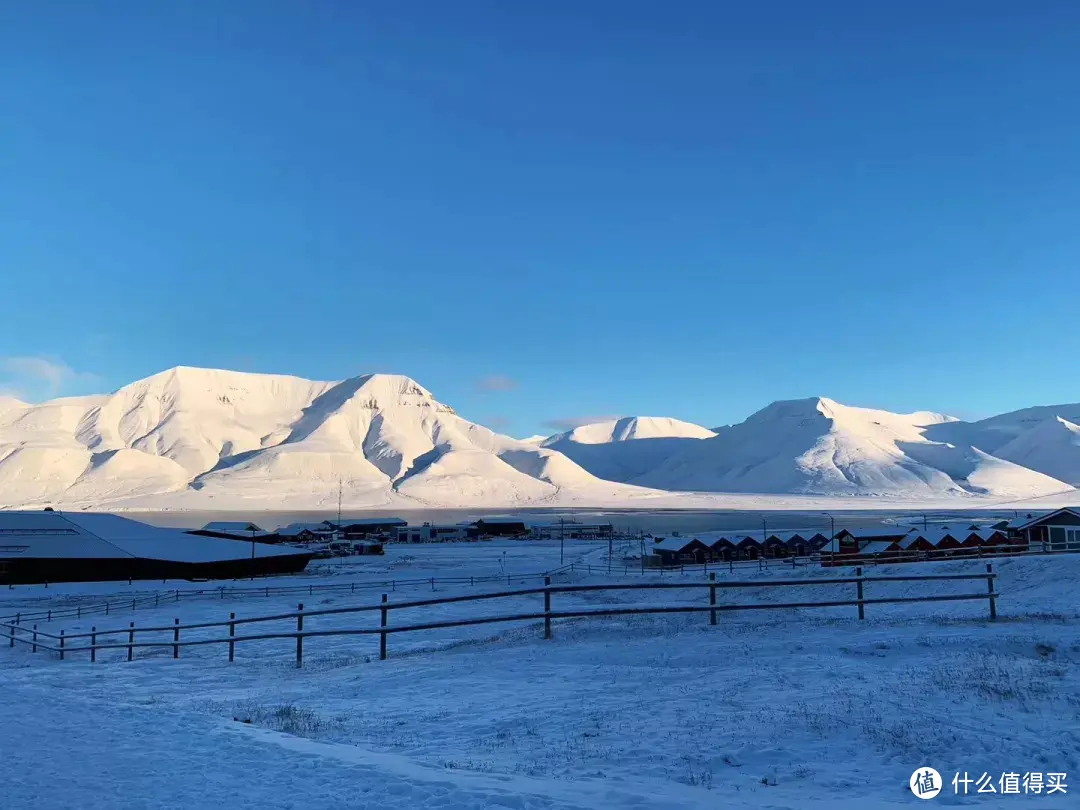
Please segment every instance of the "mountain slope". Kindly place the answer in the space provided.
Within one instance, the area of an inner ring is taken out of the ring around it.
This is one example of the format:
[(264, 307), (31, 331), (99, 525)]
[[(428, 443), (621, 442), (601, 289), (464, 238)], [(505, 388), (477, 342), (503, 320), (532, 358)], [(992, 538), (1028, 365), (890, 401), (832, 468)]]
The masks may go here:
[(1074, 485), (1080, 484), (1080, 403), (1027, 408), (971, 423), (959, 423), (944, 430), (933, 431), (929, 434), (936, 439), (969, 443), (995, 456), (1021, 465)]
[(673, 490), (818, 494), (825, 495), (913, 495), (923, 497), (978, 495), (1029, 497), (1057, 492), (1067, 488), (1067, 484), (992, 456), (972, 446), (930, 441), (925, 435), (929, 428), (954, 422), (950, 417), (927, 412), (904, 414), (845, 406), (825, 398), (775, 402), (737, 425), (720, 430), (716, 437), (695, 445), (632, 482), (645, 486)]
[(613, 481), (628, 482), (654, 469), (672, 457), (704, 439), (715, 437), (715, 432), (697, 425), (671, 418), (653, 417), (626, 417), (620, 419), (588, 424), (550, 437), (542, 443), (542, 447), (558, 451), (597, 477)]
[(774, 403), (738, 424), (713, 431), (674, 419), (633, 417), (588, 425), (542, 440), (515, 440), (464, 419), (409, 377), (376, 373), (337, 382), (182, 367), (148, 377), (108, 395), (59, 399), (35, 405), (0, 397), (0, 505), (219, 509), (316, 508), (336, 502), (339, 487), (350, 508), (415, 504), (437, 507), (492, 507), (538, 505), (703, 504), (702, 497), (671, 493), (759, 493), (768, 495), (883, 496), (920, 500), (962, 497), (1026, 498), (1061, 492), (1080, 479), (1080, 407), (1039, 407), (969, 424), (931, 413), (899, 414), (845, 406), (825, 398)]
[(28, 405), (11, 400), (0, 403), (0, 495), (7, 504), (73, 503), (93, 504), (154, 495), (173, 495), (188, 503), (224, 504), (257, 500), (273, 504), (311, 502), (342, 489), (352, 503), (381, 504), (396, 496), (434, 505), (543, 503), (565, 488), (576, 492), (635, 493), (635, 488), (599, 480), (556, 452), (500, 435), (461, 418), (414, 381), (399, 375), (368, 375), (330, 384), (288, 377), (178, 367), (126, 386), (111, 395)]

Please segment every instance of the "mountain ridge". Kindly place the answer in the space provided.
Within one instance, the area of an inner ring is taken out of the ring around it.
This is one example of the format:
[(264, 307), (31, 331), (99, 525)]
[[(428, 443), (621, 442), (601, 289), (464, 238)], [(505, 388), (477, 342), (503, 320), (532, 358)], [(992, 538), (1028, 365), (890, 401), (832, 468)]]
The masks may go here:
[(687, 494), (749, 494), (775, 496), (938, 498), (1043, 497), (1080, 484), (1080, 405), (1038, 406), (971, 423), (928, 411), (903, 414), (845, 405), (823, 396), (773, 402), (737, 424), (711, 429), (668, 417), (629, 416), (582, 426), (544, 438), (514, 439), (464, 419), (411, 377), (373, 373), (327, 383), (296, 377), (178, 366), (130, 383), (109, 394), (62, 398), (34, 404), (0, 396), (0, 505), (15, 506), (52, 505), (184, 508), (322, 503), (341, 486), (353, 507), (399, 504), (456, 507), (683, 502)]

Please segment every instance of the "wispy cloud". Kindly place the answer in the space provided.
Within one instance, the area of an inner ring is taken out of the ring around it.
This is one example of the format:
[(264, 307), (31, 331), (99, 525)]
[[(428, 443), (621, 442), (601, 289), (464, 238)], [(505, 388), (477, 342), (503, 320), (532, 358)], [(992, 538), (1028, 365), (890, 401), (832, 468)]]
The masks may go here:
[(587, 416), (558, 418), (547, 420), (542, 423), (544, 426), (560, 432), (571, 430), (578, 427), (589, 424), (614, 420), (621, 417), (610, 415), (599, 415), (597, 416)]
[(21, 399), (51, 398), (61, 395), (73, 385), (97, 382), (98, 378), (93, 374), (77, 371), (59, 359), (39, 356), (8, 356), (0, 358), (0, 390), (5, 391)]
[(511, 425), (511, 419), (505, 416), (493, 415), (483, 419), (482, 424), (495, 431), (503, 432)]
[(496, 374), (485, 377), (477, 381), (475, 385), (476, 389), (480, 392), (504, 392), (514, 390), (518, 387), (517, 381), (504, 375), (500, 375)]

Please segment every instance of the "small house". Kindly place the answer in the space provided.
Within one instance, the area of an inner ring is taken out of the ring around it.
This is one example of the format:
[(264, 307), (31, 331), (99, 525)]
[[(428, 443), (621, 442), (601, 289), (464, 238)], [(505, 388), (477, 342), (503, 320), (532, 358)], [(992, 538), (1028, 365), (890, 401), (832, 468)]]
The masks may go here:
[(733, 538), (736, 547), (735, 550), (736, 559), (758, 559), (762, 553), (762, 542), (754, 537), (749, 535), (744, 535), (737, 538)]
[(332, 537), (334, 530), (331, 524), (324, 522), (318, 523), (294, 523), (278, 529), (275, 533), (279, 536), (282, 542), (297, 543), (328, 542)]
[(709, 561), (711, 557), (711, 549), (698, 538), (686, 538), (677, 536), (658, 539), (651, 548), (653, 561), (651, 567), (666, 567), (699, 564), (703, 564)]
[(400, 528), (407, 526), (407, 521), (394, 517), (375, 517), (373, 518), (347, 518), (331, 525), (338, 531), (340, 536), (348, 540), (361, 539), (372, 537), (388, 536)]
[(786, 538), (775, 533), (768, 536), (761, 545), (762, 556), (766, 558), (783, 558), (789, 556), (789, 551)]
[(254, 523), (239, 521), (214, 521), (206, 524), (201, 529), (187, 530), (186, 533), (197, 536), (251, 541), (257, 539), (263, 542), (276, 542), (277, 537), (263, 530)]
[(713, 541), (709, 546), (713, 560), (718, 560), (729, 561), (735, 558), (737, 545), (731, 539), (725, 536), (721, 536)]
[(1026, 547), (1030, 550), (1047, 551), (1080, 551), (1080, 508), (1065, 507), (1038, 517), (1030, 516), (1010, 522), (1008, 528), (1010, 545)]

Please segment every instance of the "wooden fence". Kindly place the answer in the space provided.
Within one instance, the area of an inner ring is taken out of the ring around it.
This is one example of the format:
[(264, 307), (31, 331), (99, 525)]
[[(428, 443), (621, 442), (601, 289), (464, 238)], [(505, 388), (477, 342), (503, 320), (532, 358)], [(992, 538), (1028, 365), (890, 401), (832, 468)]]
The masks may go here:
[(567, 571), (592, 574), (612, 573), (625, 575), (636, 573), (687, 573), (743, 570), (747, 569), (764, 570), (779, 568), (860, 566), (867, 567), (917, 562), (936, 562), (962, 560), (1039, 556), (1054, 556), (1080, 553), (1080, 549), (1053, 548), (1050, 543), (1040, 542), (1024, 546), (992, 546), (893, 552), (875, 555), (845, 554), (822, 552), (801, 556), (760, 556), (752, 559), (712, 560), (674, 565), (661, 565), (622, 564), (618, 565), (573, 563), (565, 567)]
[(538, 573), (481, 575), (473, 576), (370, 580), (336, 583), (289, 586), (236, 587), (221, 585), (215, 587), (185, 590), (174, 589), (140, 597), (124, 598), (113, 598), (101, 603), (81, 604), (66, 608), (14, 613), (0, 618), (0, 622), (19, 618), (23, 621), (36, 619), (48, 622), (59, 619), (78, 618), (95, 615), (107, 615), (140, 608), (157, 608), (164, 604), (195, 599), (217, 598), (226, 599), (302, 595), (312, 596), (325, 593), (355, 593), (359, 591), (389, 588), (392, 593), (399, 588), (430, 587), (433, 592), (437, 586), (472, 586), (506, 582), (508, 587), (514, 583), (525, 584), (530, 581), (542, 581), (546, 578), (570, 571), (572, 566), (568, 565)]
[[(381, 660), (387, 658), (387, 639), (391, 634), (520, 621), (543, 621), (545, 640), (552, 637), (552, 620), (600, 618), (637, 615), (709, 613), (709, 625), (716, 625), (718, 614), (733, 611), (857, 606), (858, 618), (864, 620), (866, 605), (975, 600), (988, 600), (990, 620), (997, 618), (993, 565), (987, 564), (985, 573), (864, 577), (860, 567), (855, 576), (761, 581), (717, 581), (714, 573), (704, 582), (644, 582), (585, 585), (552, 585), (548, 576), (542, 587), (390, 603), (385, 592), (379, 604), (305, 611), (302, 602), (295, 612), (237, 619), (233, 612), (228, 621), (181, 624), (177, 617), (171, 625), (136, 628), (133, 621), (126, 627), (71, 634), (51, 634), (24, 623), (21, 617), (0, 624), (0, 633), (8, 635), (9, 648), (18, 643), (58, 654), (61, 660), (74, 653), (87, 653), (91, 662), (96, 661), (98, 650), (126, 650), (128, 662), (139, 648), (171, 648), (173, 658), (179, 658), (181, 647), (228, 644), (228, 661), (234, 661), (236, 644), (275, 639), (292, 639), (296, 646), (296, 667), (303, 666), (304, 639), (339, 636), (379, 635)], [(389, 625), (390, 611), (519, 597), (542, 594), (544, 606), (540, 611), (398, 625)], [(679, 589), (707, 591), (708, 605), (607, 606), (597, 609), (552, 610), (552, 595), (618, 591), (664, 591)], [(716, 598), (718, 589), (793, 588), (819, 585), (855, 585), (855, 598), (822, 601), (717, 605)], [(886, 582), (925, 582), (985, 580), (987, 589), (982, 593), (934, 594), (910, 597), (866, 597), (865, 586)], [(305, 630), (304, 619), (312, 617), (365, 613), (380, 611), (380, 626)], [(296, 631), (236, 635), (237, 626), (294, 619)], [(181, 631), (212, 628), (227, 629), (228, 636), (182, 640)], [(136, 641), (136, 634), (165, 633), (172, 636), (164, 640)], [(127, 636), (120, 641), (98, 642), (102, 637)]]

